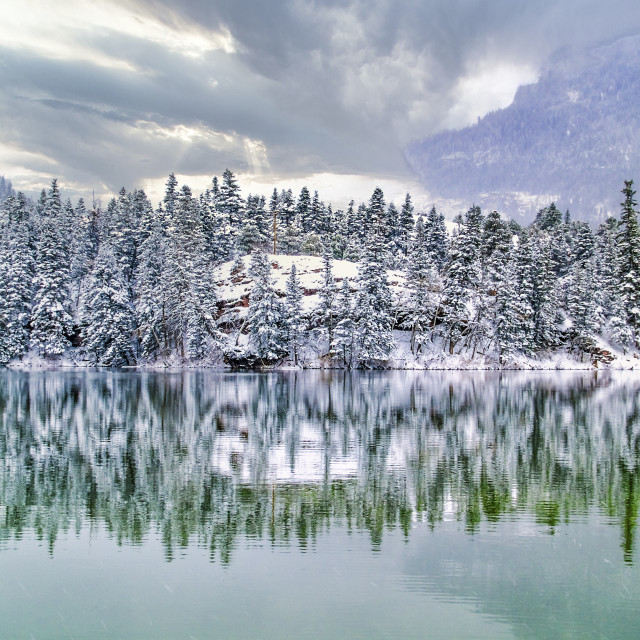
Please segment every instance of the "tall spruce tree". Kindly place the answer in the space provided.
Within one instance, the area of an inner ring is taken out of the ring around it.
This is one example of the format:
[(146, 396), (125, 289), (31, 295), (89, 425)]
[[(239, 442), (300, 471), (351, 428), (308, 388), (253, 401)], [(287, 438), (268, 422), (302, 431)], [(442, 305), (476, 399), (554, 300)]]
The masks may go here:
[(625, 180), (625, 186), (622, 192), (624, 196), (618, 236), (619, 276), (621, 291), (627, 318), (627, 322), (633, 333), (633, 340), (636, 346), (640, 346), (640, 229), (638, 224), (636, 208), (635, 193), (632, 180)]
[(392, 298), (386, 275), (387, 253), (384, 194), (378, 186), (374, 191), (369, 203), (368, 212), (371, 222), (369, 232), (358, 267), (358, 281), (359, 289), (355, 308), (356, 324), (356, 361), (361, 366), (378, 366), (387, 361), (394, 345), (392, 336), (393, 320), (391, 312)]
[(406, 305), (407, 316), (403, 323), (403, 327), (411, 331), (410, 341), (412, 353), (416, 354), (420, 352), (424, 344), (429, 340), (436, 316), (437, 296), (436, 291), (439, 287), (437, 269), (434, 264), (427, 244), (422, 217), (420, 217), (416, 226), (415, 240), (408, 255), (406, 274), (406, 279), (408, 294)]
[(119, 265), (112, 247), (109, 243), (103, 243), (100, 247), (87, 289), (82, 312), (84, 318), (83, 337), (83, 344), (86, 350), (93, 355), (97, 364), (107, 366), (120, 366), (133, 364), (135, 360), (133, 337), (135, 326), (135, 317), (129, 294), (127, 280)]
[(253, 279), (253, 286), (250, 293), (248, 314), (247, 318), (249, 329), (249, 347), (254, 354), (267, 363), (279, 360), (287, 355), (287, 328), (285, 311), (274, 288), (271, 278), (271, 267), (266, 254), (260, 251), (255, 251), (251, 259), (249, 274)]
[(449, 244), (449, 240), (444, 218), (443, 214), (437, 212), (435, 207), (432, 207), (425, 220), (425, 233), (427, 246), (432, 258), (433, 263), (437, 266), (439, 273), (443, 271), (447, 258)]
[(26, 200), (22, 192), (7, 198), (3, 204), (2, 211), (6, 224), (0, 227), (0, 363), (5, 363), (13, 359), (22, 357), (28, 348), (29, 338), (29, 324), (31, 305), (31, 291), (34, 269), (34, 262), (30, 239), (29, 218)]
[(328, 346), (330, 346), (333, 338), (333, 331), (335, 326), (336, 304), (336, 291), (333, 273), (333, 258), (330, 250), (327, 246), (324, 251), (323, 256), (322, 282), (318, 294), (319, 299), (318, 312), (320, 327), (322, 335), (326, 336)]
[(471, 322), (474, 320), (477, 307), (472, 306), (476, 299), (481, 282), (481, 265), (480, 256), (482, 215), (479, 207), (473, 206), (467, 213), (452, 241), (444, 278), (443, 303), (442, 307), (449, 353), (453, 355), (455, 346), (462, 337), (469, 334)]
[(301, 341), (305, 325), (302, 313), (302, 299), (303, 295), (295, 263), (292, 263), (290, 275), (286, 283), (286, 324), (288, 333), (289, 351), (293, 359), (295, 365), (298, 365), (299, 354), (301, 345)]
[(136, 312), (142, 356), (151, 359), (169, 354), (169, 340), (167, 316), (167, 292), (163, 285), (163, 279), (166, 249), (166, 235), (163, 223), (164, 214), (159, 209), (154, 217), (153, 221), (149, 226), (149, 234), (142, 244), (140, 261), (139, 276), (137, 281)]
[(66, 239), (62, 237), (62, 231), (58, 223), (62, 214), (62, 207), (56, 179), (54, 179), (45, 199), (37, 225), (38, 231), (36, 258), (36, 270), (34, 280), (34, 294), (31, 312), (31, 344), (44, 356), (52, 356), (61, 355), (71, 345), (69, 340), (72, 330), (72, 320), (70, 312), (70, 295), (69, 258)]
[(356, 339), (356, 322), (354, 318), (355, 314), (353, 296), (351, 292), (350, 283), (348, 278), (344, 278), (340, 291), (337, 298), (336, 325), (333, 335), (333, 339), (330, 346), (330, 355), (335, 358), (339, 358), (347, 368), (351, 368), (353, 364), (353, 358)]

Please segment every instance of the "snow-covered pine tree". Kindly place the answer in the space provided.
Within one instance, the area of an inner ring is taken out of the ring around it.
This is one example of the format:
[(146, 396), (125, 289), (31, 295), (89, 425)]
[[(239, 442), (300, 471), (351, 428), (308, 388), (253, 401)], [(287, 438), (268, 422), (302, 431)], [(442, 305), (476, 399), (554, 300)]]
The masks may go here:
[(175, 214), (175, 210), (177, 206), (178, 198), (178, 181), (173, 172), (169, 176), (165, 188), (165, 194), (163, 199), (164, 211), (168, 220), (172, 220)]
[(44, 356), (52, 356), (61, 355), (70, 345), (69, 339), (72, 328), (72, 321), (70, 313), (70, 295), (69, 256), (66, 250), (67, 243), (58, 224), (62, 209), (57, 182), (54, 178), (51, 188), (44, 201), (40, 218), (37, 222), (37, 233), (33, 304), (31, 310), (31, 344)]
[(618, 236), (619, 278), (621, 293), (627, 316), (627, 322), (633, 333), (633, 340), (636, 346), (640, 346), (640, 229), (638, 224), (636, 208), (635, 193), (632, 180), (625, 180), (625, 186), (622, 192), (625, 197), (622, 207)]
[(394, 203), (390, 202), (387, 208), (386, 221), (386, 236), (388, 260), (388, 266), (392, 268), (401, 267), (402, 263), (401, 231), (399, 223), (400, 219), (400, 214)]
[(527, 299), (521, 292), (515, 255), (514, 258), (506, 263), (497, 296), (495, 311), (495, 340), (501, 364), (505, 364), (515, 353), (528, 351), (528, 341), (530, 330), (527, 326), (528, 319), (533, 314)]
[(356, 322), (356, 350), (355, 359), (357, 364), (364, 367), (379, 366), (387, 360), (394, 345), (392, 337), (393, 319), (391, 313), (392, 298), (386, 275), (387, 254), (386, 253), (385, 215), (384, 194), (378, 186), (372, 195), (368, 209), (368, 213), (371, 220), (369, 232), (358, 267), (358, 278), (359, 288), (355, 310)]
[(283, 253), (289, 255), (299, 255), (302, 243), (302, 230), (299, 217), (293, 205), (293, 199), (291, 195), (291, 189), (287, 192), (284, 192), (285, 198), (282, 204), (283, 208), (283, 219), (287, 222), (281, 226), (278, 238), (279, 250)]
[(633, 340), (633, 334), (627, 323), (627, 317), (621, 288), (619, 284), (619, 277), (620, 271), (617, 241), (618, 229), (618, 222), (615, 217), (610, 217), (597, 229), (595, 255), (597, 267), (598, 280), (601, 291), (602, 305), (604, 316), (605, 327), (612, 341), (626, 348)]
[(586, 222), (578, 221), (573, 221), (570, 226), (570, 235), (572, 239), (572, 264), (582, 267), (593, 257), (595, 250), (595, 237), (590, 227)]
[(354, 304), (349, 279), (345, 277), (337, 297), (336, 312), (336, 325), (334, 331), (329, 353), (334, 358), (339, 358), (347, 368), (351, 368), (353, 361), (353, 356), (356, 337), (356, 323), (354, 317)]
[(307, 187), (303, 186), (297, 200), (296, 208), (296, 212), (299, 218), (303, 235), (311, 231), (312, 222), (311, 215), (311, 198), (310, 193)]
[(292, 263), (290, 275), (286, 283), (286, 323), (288, 334), (289, 351), (293, 359), (295, 365), (298, 365), (298, 361), (302, 337), (305, 326), (302, 314), (302, 299), (303, 295), (295, 263)]
[(347, 247), (349, 234), (348, 229), (348, 215), (342, 210), (338, 210), (335, 214), (336, 223), (335, 226), (335, 230), (331, 238), (331, 249), (335, 259), (344, 259), (345, 252)]
[(31, 299), (34, 265), (30, 239), (29, 216), (26, 199), (22, 193), (7, 197), (2, 206), (2, 211), (6, 224), (0, 228), (0, 363), (5, 363), (13, 359), (22, 357), (28, 348)]
[(139, 244), (139, 233), (138, 224), (130, 196), (123, 187), (119, 193), (112, 215), (109, 238), (113, 253), (130, 292), (132, 292), (133, 281), (138, 264)]
[(244, 208), (245, 204), (240, 195), (240, 188), (236, 178), (232, 171), (227, 168), (223, 173), (219, 196), (216, 203), (216, 207), (229, 224), (231, 231), (235, 234), (241, 225), (244, 212)]
[(400, 212), (399, 225), (399, 237), (398, 241), (402, 254), (406, 257), (408, 254), (412, 236), (414, 229), (414, 207), (412, 203), (410, 194), (407, 193)]
[(221, 350), (226, 340), (226, 336), (218, 330), (216, 321), (217, 313), (217, 296), (211, 266), (204, 254), (196, 253), (193, 258), (193, 268), (189, 275), (189, 286), (183, 312), (186, 319), (186, 325), (185, 340), (187, 357), (193, 360), (200, 360), (208, 358), (217, 351)]
[(420, 217), (416, 226), (415, 239), (408, 255), (406, 271), (406, 280), (408, 291), (408, 297), (406, 303), (406, 317), (402, 325), (411, 331), (411, 349), (414, 354), (419, 353), (422, 347), (430, 338), (434, 323), (437, 306), (437, 295), (436, 291), (440, 288), (439, 277), (427, 245), (422, 216)]
[(330, 346), (333, 336), (333, 331), (335, 326), (336, 304), (336, 289), (333, 274), (333, 258), (330, 250), (327, 246), (323, 253), (323, 259), (322, 282), (318, 292), (319, 302), (318, 309), (319, 327), (322, 335), (327, 337), (327, 345)]
[(208, 356), (213, 348), (220, 344), (221, 337), (215, 325), (216, 309), (216, 296), (210, 267), (205, 250), (205, 239), (198, 207), (198, 202), (192, 195), (190, 188), (185, 185), (181, 189), (178, 197), (173, 219), (167, 233), (161, 279), (163, 289), (165, 293), (164, 308), (164, 320), (170, 341), (182, 357), (201, 359)]
[(296, 205), (292, 190), (290, 189), (282, 189), (279, 196), (279, 210), (281, 218), (282, 227), (287, 227), (292, 224), (296, 215)]
[(452, 241), (444, 277), (443, 298), (442, 306), (444, 326), (446, 330), (446, 340), (448, 344), (449, 353), (453, 355), (455, 346), (461, 338), (469, 333), (470, 324), (476, 316), (477, 307), (471, 307), (478, 293), (481, 281), (481, 271), (480, 252), (482, 215), (479, 207), (473, 206), (467, 213)]
[(441, 274), (443, 270), (447, 259), (449, 245), (449, 239), (443, 214), (437, 212), (435, 207), (432, 207), (425, 220), (425, 232), (427, 245), (433, 261)]
[(266, 363), (276, 361), (288, 355), (287, 340), (287, 329), (285, 312), (271, 281), (271, 266), (265, 253), (260, 250), (253, 252), (249, 269), (249, 274), (253, 279), (253, 285), (249, 299), (249, 306), (247, 318), (249, 329), (249, 347), (252, 352)]
[(318, 256), (322, 255), (325, 249), (320, 235), (316, 233), (308, 233), (303, 238), (300, 247), (300, 253), (303, 255), (307, 255)]
[(84, 200), (80, 198), (75, 209), (75, 218), (76, 222), (71, 245), (71, 257), (70, 276), (76, 305), (79, 295), (81, 281), (88, 273), (97, 254), (98, 246), (98, 234), (97, 219), (90, 215), (86, 208)]
[(280, 217), (280, 197), (276, 187), (274, 189), (269, 202), (270, 232), (270, 249), (272, 246), (273, 253), (277, 255), (278, 247), (278, 237), (282, 229), (282, 223)]
[(100, 246), (82, 305), (83, 327), (83, 345), (88, 352), (94, 355), (96, 364), (107, 366), (120, 366), (133, 364), (135, 359), (133, 344), (133, 334), (135, 327), (134, 311), (130, 300), (127, 281), (117, 261), (112, 247), (107, 241)]
[(559, 340), (558, 329), (558, 313), (560, 306), (557, 283), (556, 268), (554, 257), (554, 242), (547, 232), (531, 237), (533, 288), (531, 300), (531, 304), (533, 311), (534, 333), (534, 344), (537, 349), (545, 349), (556, 346)]
[(240, 252), (244, 255), (251, 253), (255, 247), (262, 247), (266, 246), (268, 235), (267, 214), (265, 210), (265, 201), (263, 196), (257, 196), (247, 195), (245, 216), (237, 240), (237, 246)]
[(523, 234), (518, 240), (517, 244), (512, 245), (508, 259), (504, 266), (503, 273), (497, 295), (494, 324), (495, 328), (495, 339), (500, 360), (504, 364), (512, 356), (517, 353), (532, 355), (534, 348), (534, 328), (533, 309), (531, 303), (534, 288), (532, 273), (533, 264), (530, 244), (528, 234)]
[(576, 262), (572, 267), (569, 275), (570, 283), (567, 296), (567, 310), (572, 322), (570, 332), (572, 347), (576, 347), (581, 354), (594, 340), (597, 335), (601, 331), (603, 319), (603, 311), (601, 303), (601, 289), (598, 285), (594, 259), (581, 262)]
[(484, 222), (482, 233), (481, 253), (483, 265), (484, 284), (488, 292), (496, 291), (501, 281), (505, 266), (509, 258), (509, 254), (512, 244), (512, 233), (507, 223), (503, 220), (498, 212), (494, 210), (487, 215)]
[(324, 215), (324, 204), (319, 197), (318, 191), (314, 191), (314, 193), (311, 204), (310, 218), (309, 231), (322, 236)]
[(166, 243), (166, 237), (163, 221), (164, 214), (159, 210), (148, 229), (149, 234), (141, 245), (139, 273), (136, 285), (136, 314), (142, 355), (145, 359), (168, 355), (169, 349), (169, 340), (166, 308), (167, 308), (166, 291), (163, 286), (163, 268), (165, 263)]

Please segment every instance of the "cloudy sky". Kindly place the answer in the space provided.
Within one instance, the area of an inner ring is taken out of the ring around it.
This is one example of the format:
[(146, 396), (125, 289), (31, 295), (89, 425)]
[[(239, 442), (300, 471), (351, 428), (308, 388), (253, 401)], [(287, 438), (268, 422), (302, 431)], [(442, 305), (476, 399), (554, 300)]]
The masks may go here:
[(156, 199), (170, 171), (198, 191), (228, 166), (239, 176), (244, 192), (270, 191), (273, 185), (319, 188), (323, 198), (339, 202), (349, 193), (364, 198), (379, 183), (391, 197), (417, 187), (401, 153), (408, 142), (443, 129), (464, 127), (491, 110), (509, 105), (519, 84), (533, 82), (549, 60), (570, 48), (592, 46), (640, 31), (640, 9), (636, 0), (423, 0), (60, 0), (0, 0), (0, 171), (23, 191), (38, 190), (56, 176), (68, 195), (107, 194), (140, 186)]

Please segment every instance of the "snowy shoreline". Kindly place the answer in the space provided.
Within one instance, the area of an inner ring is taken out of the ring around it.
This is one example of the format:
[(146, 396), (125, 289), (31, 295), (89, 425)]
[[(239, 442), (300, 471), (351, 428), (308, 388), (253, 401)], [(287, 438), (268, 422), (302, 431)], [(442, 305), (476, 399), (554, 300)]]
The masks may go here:
[[(415, 356), (410, 351), (409, 332), (393, 331), (396, 347), (392, 352), (388, 361), (377, 367), (350, 369), (354, 371), (568, 371), (640, 371), (640, 359), (635, 351), (625, 354), (610, 345), (605, 345), (614, 359), (609, 363), (599, 361), (596, 365), (590, 360), (581, 361), (576, 355), (562, 349), (533, 358), (521, 355), (501, 364), (496, 356), (477, 355), (471, 358), (471, 353), (445, 354), (438, 344), (431, 351)], [(7, 369), (24, 371), (66, 369), (70, 370), (93, 369), (127, 372), (208, 370), (226, 372), (327, 370), (336, 371), (349, 371), (346, 367), (321, 355), (322, 351), (318, 344), (307, 346), (299, 364), (295, 365), (288, 359), (269, 365), (250, 367), (234, 367), (223, 362), (222, 357), (205, 361), (187, 361), (174, 354), (162, 360), (121, 367), (106, 367), (84, 360), (75, 359), (73, 352), (59, 358), (44, 358), (32, 353), (20, 361), (13, 361), (5, 365)]]

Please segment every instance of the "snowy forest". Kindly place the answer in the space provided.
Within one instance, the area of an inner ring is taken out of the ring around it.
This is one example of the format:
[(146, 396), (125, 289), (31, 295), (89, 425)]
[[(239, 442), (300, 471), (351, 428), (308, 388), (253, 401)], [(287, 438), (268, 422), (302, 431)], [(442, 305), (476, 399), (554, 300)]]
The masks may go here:
[[(142, 190), (122, 191), (107, 204), (65, 201), (55, 178), (35, 202), (3, 185), (8, 196), (0, 206), (0, 361), (4, 364), (36, 357), (85, 365), (128, 366), (162, 362), (251, 366), (294, 364), (360, 368), (393, 367), (393, 352), (401, 342), (416, 361), (434, 351), (445, 358), (463, 354), (509, 368), (520, 358), (536, 359), (550, 353), (566, 353), (576, 360), (597, 364), (634, 351), (640, 345), (640, 239), (633, 182), (625, 180), (619, 217), (610, 217), (595, 230), (552, 205), (540, 210), (527, 228), (473, 205), (448, 225), (439, 211), (416, 212), (409, 193), (400, 206), (386, 202), (382, 190), (376, 187), (369, 201), (336, 211), (305, 187), (298, 193), (275, 189), (270, 199), (252, 194), (243, 198), (236, 176), (228, 169), (198, 196), (170, 174), (162, 202), (155, 209)], [(273, 256), (316, 256), (322, 281), (314, 292), (304, 288), (293, 259), (284, 292), (273, 287)], [(251, 284), (249, 295), (236, 303), (246, 311), (241, 322), (229, 322), (228, 304), (220, 298), (220, 269), (226, 264), (231, 275)], [(344, 277), (345, 265), (356, 264), (355, 278)], [(317, 302), (310, 308), (303, 300), (312, 292)], [(391, 288), (390, 277), (402, 286)]]

